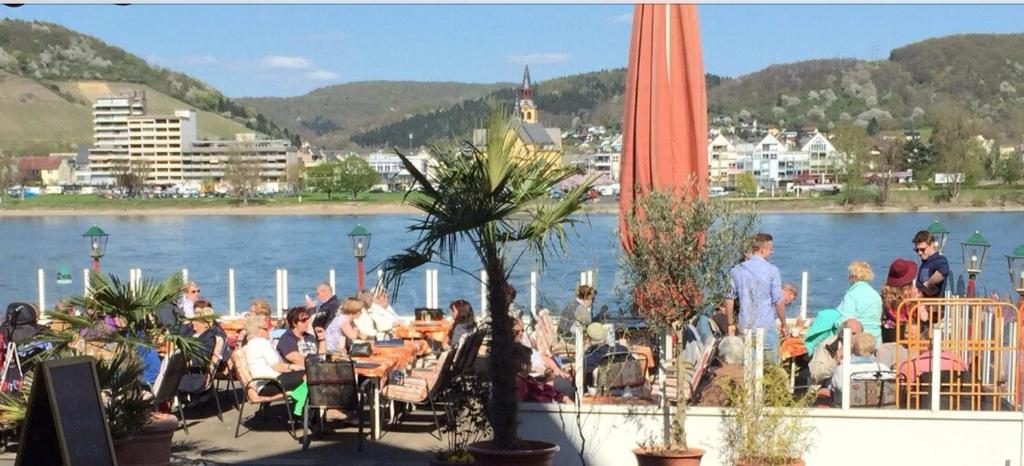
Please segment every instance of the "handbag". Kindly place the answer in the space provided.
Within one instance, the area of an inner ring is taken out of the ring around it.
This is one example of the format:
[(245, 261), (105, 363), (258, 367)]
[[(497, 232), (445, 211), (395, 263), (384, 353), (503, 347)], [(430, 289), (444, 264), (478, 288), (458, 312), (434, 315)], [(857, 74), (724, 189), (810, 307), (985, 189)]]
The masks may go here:
[(370, 343), (365, 341), (353, 341), (348, 351), (349, 355), (355, 357), (368, 357), (372, 355), (372, 348)]
[(641, 366), (637, 360), (629, 356), (618, 358), (610, 358), (610, 361), (602, 361), (597, 370), (597, 374), (595, 380), (595, 384), (600, 391), (605, 392), (611, 389), (641, 386), (646, 383)]

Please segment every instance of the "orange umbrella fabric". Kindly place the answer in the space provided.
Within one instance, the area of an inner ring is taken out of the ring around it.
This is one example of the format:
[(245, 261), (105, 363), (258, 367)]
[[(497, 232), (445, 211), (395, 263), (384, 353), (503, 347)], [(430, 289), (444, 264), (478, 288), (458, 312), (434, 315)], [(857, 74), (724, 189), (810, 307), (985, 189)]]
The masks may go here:
[(631, 45), (627, 72), (620, 183), (620, 237), (625, 251), (631, 250), (626, 216), (632, 211), (635, 200), (654, 190), (680, 193), (682, 189), (694, 190), (701, 195), (706, 195), (708, 174), (707, 157), (707, 114), (706, 93), (696, 5), (635, 5)]

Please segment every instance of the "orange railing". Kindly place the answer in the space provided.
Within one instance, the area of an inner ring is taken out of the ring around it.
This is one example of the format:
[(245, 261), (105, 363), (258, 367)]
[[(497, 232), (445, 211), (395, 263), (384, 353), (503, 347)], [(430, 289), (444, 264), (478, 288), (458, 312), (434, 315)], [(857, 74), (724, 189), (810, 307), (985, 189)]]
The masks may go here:
[[(897, 352), (893, 369), (897, 371), (896, 402), (899, 407), (915, 409), (933, 409), (1002, 411), (1021, 408), (1021, 329), (1016, 307), (1010, 303), (978, 298), (906, 299), (899, 306), (896, 343), (900, 348)], [(937, 349), (940, 357), (934, 362), (932, 355)], [(938, 380), (937, 391), (932, 389), (934, 380)]]

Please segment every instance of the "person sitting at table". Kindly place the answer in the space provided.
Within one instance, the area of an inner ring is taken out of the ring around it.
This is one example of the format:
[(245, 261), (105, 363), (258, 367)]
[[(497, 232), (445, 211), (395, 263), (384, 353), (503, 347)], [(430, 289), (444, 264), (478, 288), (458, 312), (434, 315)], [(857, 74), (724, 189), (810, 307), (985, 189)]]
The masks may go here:
[(730, 390), (734, 387), (743, 386), (743, 361), (745, 348), (742, 340), (735, 336), (726, 336), (718, 344), (718, 358), (719, 366), (713, 371), (709, 380), (698, 393), (699, 397), (698, 406), (726, 406)]
[(516, 396), (517, 402), (570, 402), (569, 397), (559, 393), (552, 384), (531, 376), (532, 366), (531, 362), (533, 351), (528, 347), (516, 341), (513, 345), (513, 366), (516, 371)]
[(372, 292), (374, 300), (369, 310), (369, 314), (377, 331), (388, 333), (392, 332), (398, 320), (398, 316), (394, 309), (390, 306), (387, 291), (382, 287), (378, 287)]
[(265, 316), (269, 318), (271, 315), (271, 309), (269, 303), (265, 299), (259, 298), (254, 298), (250, 303), (248, 312), (243, 315), (244, 317), (251, 316)]
[(607, 331), (603, 324), (597, 323), (591, 323), (587, 328), (587, 335), (590, 341), (590, 344), (585, 351), (584, 362), (584, 377), (586, 386), (593, 386), (594, 382), (593, 377), (594, 370), (599, 366), (601, 361), (607, 354), (620, 352), (629, 353), (628, 349), (620, 344), (610, 345), (607, 344)]
[(306, 308), (301, 306), (288, 309), (286, 318), (289, 329), (280, 338), (277, 344), (277, 350), (284, 360), (298, 367), (303, 369), (306, 356), (322, 352), (322, 341), (318, 341), (318, 338), (307, 333), (310, 323), (310, 317)]
[[(251, 376), (255, 379), (276, 379), (286, 391), (293, 390), (303, 382), (305, 374), (302, 366), (282, 360), (278, 351), (273, 348), (269, 340), (269, 331), (270, 323), (269, 319), (261, 316), (246, 318), (245, 329), (248, 336), (248, 341), (244, 348), (246, 360)], [(271, 396), (281, 393), (280, 388), (273, 384), (268, 385), (265, 380), (256, 380), (256, 392), (262, 396)]]
[(194, 355), (188, 363), (187, 371), (179, 383), (178, 391), (191, 398), (189, 403), (191, 407), (204, 401), (197, 397), (204, 393), (210, 393), (205, 390), (208, 382), (210, 360), (214, 357), (213, 353), (216, 345), (216, 332), (212, 330), (215, 314), (213, 309), (205, 306), (194, 308), (193, 317), (188, 321), (193, 330), (192, 337), (197, 339), (200, 347), (199, 354)]
[(561, 395), (575, 399), (575, 388), (571, 376), (560, 368), (552, 358), (533, 347), (524, 332), (524, 326), (521, 319), (513, 319), (513, 337), (517, 345), (525, 346), (531, 350), (529, 376), (550, 385)]
[(362, 312), (362, 303), (354, 298), (349, 297), (340, 306), (338, 315), (326, 326), (324, 333), (325, 343), (325, 348), (327, 352), (346, 352), (352, 341), (359, 339), (359, 333), (352, 322), (355, 316)]
[(374, 298), (373, 294), (366, 290), (360, 290), (357, 294), (356, 298), (361, 303), (362, 307), (361, 311), (357, 314), (353, 322), (361, 338), (370, 340), (375, 339), (378, 333), (373, 320), (370, 315), (369, 311), (373, 304)]
[(575, 291), (575, 300), (564, 309), (559, 320), (558, 330), (561, 336), (566, 337), (572, 337), (572, 327), (574, 323), (578, 323), (585, 327), (592, 322), (592, 313), (591, 309), (596, 295), (596, 291), (593, 287), (586, 285), (579, 285)]
[(472, 332), (476, 327), (476, 322), (471, 304), (465, 300), (461, 299), (451, 302), (449, 307), (453, 321), (452, 327), (448, 331), (446, 348), (452, 348), (456, 347), (464, 336)]

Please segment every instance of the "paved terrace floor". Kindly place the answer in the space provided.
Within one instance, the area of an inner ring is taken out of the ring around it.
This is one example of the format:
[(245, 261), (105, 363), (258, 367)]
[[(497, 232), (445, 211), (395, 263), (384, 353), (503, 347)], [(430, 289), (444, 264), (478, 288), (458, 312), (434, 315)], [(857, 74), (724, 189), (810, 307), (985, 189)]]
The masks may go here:
[[(238, 413), (223, 396), (231, 397), (227, 392), (222, 392), (222, 402), (226, 402), (223, 422), (218, 420), (213, 406), (186, 411), (189, 421), (189, 435), (179, 428), (173, 435), (172, 464), (193, 466), (208, 465), (300, 465), (319, 464), (384, 465), (423, 465), (429, 462), (435, 449), (443, 448), (443, 443), (430, 435), (433, 425), (428, 411), (416, 411), (406, 416), (402, 424), (386, 430), (384, 436), (378, 441), (370, 441), (368, 425), (364, 427), (364, 452), (357, 452), (357, 428), (332, 421), (333, 430), (317, 440), (315, 436), (308, 450), (302, 451), (301, 444), (287, 434), (283, 405), (273, 405), (264, 423), (257, 417), (250, 421), (243, 420), (241, 436), (235, 440), (234, 433)], [(0, 465), (13, 465), (16, 454), (12, 451), (0, 454)], [(255, 410), (247, 405), (244, 419), (250, 419)], [(247, 431), (246, 426), (257, 427), (256, 431)], [(301, 429), (295, 435), (301, 435)]]

